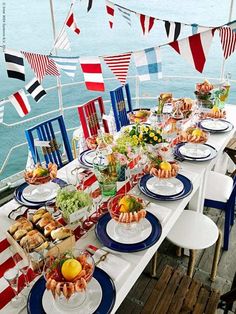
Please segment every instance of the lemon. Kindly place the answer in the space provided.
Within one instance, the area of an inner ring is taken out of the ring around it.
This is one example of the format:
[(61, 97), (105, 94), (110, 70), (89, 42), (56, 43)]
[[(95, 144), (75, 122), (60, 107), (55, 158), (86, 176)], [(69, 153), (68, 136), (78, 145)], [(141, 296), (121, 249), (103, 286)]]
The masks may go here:
[(215, 104), (212, 109), (212, 110), (214, 113), (219, 111), (219, 109)]
[(197, 137), (201, 137), (203, 133), (202, 134), (202, 130), (198, 129), (194, 129), (196, 130), (193, 130), (192, 135)]
[(129, 195), (126, 195), (124, 196), (119, 200), (120, 212), (127, 212), (132, 211), (135, 205), (136, 201), (133, 197)]
[(49, 172), (47, 169), (42, 168), (38, 168), (34, 170), (33, 173), (34, 176), (40, 176), (38, 177), (43, 176), (47, 176)]
[(162, 161), (160, 164), (160, 169), (167, 171), (171, 171), (172, 168), (170, 163), (166, 161)]
[(61, 272), (63, 276), (67, 281), (71, 281), (81, 272), (82, 268), (82, 266), (80, 262), (75, 259), (71, 258), (69, 259), (67, 259), (63, 264), (61, 268)]

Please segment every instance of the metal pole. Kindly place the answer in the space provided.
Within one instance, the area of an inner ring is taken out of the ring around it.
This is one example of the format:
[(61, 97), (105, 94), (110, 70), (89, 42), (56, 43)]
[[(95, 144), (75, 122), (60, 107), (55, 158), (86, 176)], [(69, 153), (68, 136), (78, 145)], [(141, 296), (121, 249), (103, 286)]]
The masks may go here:
[[(60, 77), (57, 76), (56, 78), (57, 82), (57, 86), (58, 98), (59, 110), (63, 116), (64, 113), (63, 106), (62, 90), (61, 81)], [(53, 0), (49, 0), (50, 2), (50, 8), (52, 24), (53, 32), (53, 36), (55, 42), (56, 36), (55, 17), (54, 14)], [(54, 48), (53, 50), (56, 55), (57, 55), (57, 50)]]
[[(232, 18), (233, 7), (234, 1), (235, 0), (231, 0), (229, 14), (228, 22), (231, 22)], [(221, 70), (221, 75), (220, 77), (221, 81), (222, 81), (224, 77), (225, 65), (225, 60), (224, 58), (222, 63)]]
[(140, 95), (139, 86), (139, 79), (137, 75), (135, 77), (135, 83), (136, 97), (136, 108), (140, 108), (140, 104), (139, 99)]

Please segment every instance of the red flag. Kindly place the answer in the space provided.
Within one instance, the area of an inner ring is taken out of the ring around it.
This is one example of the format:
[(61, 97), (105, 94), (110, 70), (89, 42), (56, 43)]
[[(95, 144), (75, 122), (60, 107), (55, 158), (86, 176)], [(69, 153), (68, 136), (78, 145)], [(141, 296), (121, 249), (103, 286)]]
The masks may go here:
[(114, 17), (114, 4), (109, 1), (106, 0), (106, 10), (109, 17), (109, 23), (111, 29), (113, 27)]
[(33, 53), (25, 52), (22, 51), (22, 52), (29, 63), (40, 83), (46, 74), (46, 71), (48, 66), (49, 60), (48, 56), (44, 55), (37, 54)]
[(236, 47), (236, 32), (232, 31), (233, 30), (229, 27), (224, 27), (220, 29), (219, 33), (224, 54), (224, 58), (226, 59), (235, 51)]
[(66, 21), (66, 25), (74, 31), (75, 33), (80, 34), (80, 30), (77, 26), (75, 18), (73, 12), (71, 12), (71, 13), (67, 19)]
[(88, 90), (97, 91), (104, 91), (105, 89), (102, 73), (102, 70), (100, 61), (99, 57), (80, 57), (80, 62), (83, 74), (84, 74), (85, 83)]
[(140, 14), (137, 14), (139, 17), (142, 29), (144, 35), (148, 34), (152, 28), (154, 24), (155, 18)]

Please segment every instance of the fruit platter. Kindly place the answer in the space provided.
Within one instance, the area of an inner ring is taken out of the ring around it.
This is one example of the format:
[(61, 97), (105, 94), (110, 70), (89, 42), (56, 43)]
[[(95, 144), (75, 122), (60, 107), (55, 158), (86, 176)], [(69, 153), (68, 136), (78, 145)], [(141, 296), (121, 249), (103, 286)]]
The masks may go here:
[(208, 133), (199, 128), (195, 127), (190, 127), (183, 131), (182, 131), (178, 138), (179, 142), (187, 142), (197, 144), (203, 144), (207, 142), (208, 138)]
[(134, 112), (129, 114), (129, 118), (130, 122), (136, 123), (147, 122), (148, 119), (151, 113), (149, 110), (137, 110), (139, 111), (134, 111)]
[(69, 300), (73, 296), (78, 297), (82, 303), (85, 298), (86, 289), (89, 282), (92, 279), (94, 270), (94, 262), (91, 256), (86, 251), (76, 251), (70, 252), (70, 251), (63, 254), (59, 257), (55, 257), (51, 256), (46, 260), (44, 268), (44, 275), (46, 282), (46, 289), (50, 291), (55, 299), (59, 298), (63, 301)]
[(163, 160), (161, 156), (157, 156), (155, 157), (151, 156), (151, 158), (149, 155), (150, 161), (150, 162), (145, 168), (145, 172), (150, 174), (160, 179), (168, 179), (173, 178), (177, 176), (179, 170), (179, 166), (177, 162), (175, 161), (171, 161), (169, 162), (165, 160)]
[(127, 195), (122, 194), (116, 196), (109, 200), (108, 205), (108, 209), (112, 218), (113, 219), (119, 223), (127, 224), (140, 222), (146, 215), (145, 205), (144, 201), (140, 198), (133, 195), (131, 195), (127, 194)]
[(98, 146), (102, 141), (109, 145), (110, 144), (112, 144), (113, 140), (113, 135), (108, 133), (104, 133), (103, 136), (103, 140), (97, 135), (93, 135), (89, 137), (86, 139), (86, 143), (88, 147), (88, 148), (93, 150), (97, 148)]
[(24, 174), (25, 181), (29, 184), (34, 185), (39, 185), (47, 183), (56, 178), (57, 174), (57, 166), (55, 163), (51, 163), (51, 161), (46, 168), (46, 166), (43, 166), (39, 163), (37, 163), (34, 169), (26, 170)]

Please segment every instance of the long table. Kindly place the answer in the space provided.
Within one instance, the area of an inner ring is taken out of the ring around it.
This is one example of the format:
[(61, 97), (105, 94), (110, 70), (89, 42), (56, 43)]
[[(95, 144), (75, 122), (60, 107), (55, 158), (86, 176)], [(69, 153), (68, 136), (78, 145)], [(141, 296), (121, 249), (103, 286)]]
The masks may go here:
[[(196, 162), (182, 161), (180, 173), (191, 179), (193, 186), (193, 191), (185, 198), (181, 200), (169, 202), (162, 202), (151, 199), (143, 195), (142, 196), (148, 203), (147, 210), (154, 214), (160, 220), (162, 227), (162, 234), (158, 242), (150, 248), (141, 252), (131, 253), (123, 253), (111, 251), (105, 247), (104, 249), (122, 258), (129, 264), (128, 269), (115, 281), (116, 293), (116, 301), (112, 313), (115, 313), (118, 308), (140, 275), (155, 253), (175, 223), (182, 212), (187, 206), (192, 209), (197, 211), (202, 212), (203, 208), (204, 194), (206, 187), (206, 183), (207, 172), (212, 169), (220, 159), (224, 148), (233, 135), (235, 131), (233, 130), (227, 133), (217, 134), (210, 135), (208, 142), (218, 150), (217, 158), (209, 161), (201, 162)], [(12, 221), (6, 217), (10, 211), (19, 205), (15, 200), (12, 200), (0, 208), (0, 217), (1, 221), (0, 232), (0, 245), (5, 237), (5, 232), (12, 223)], [(78, 240), (76, 244), (79, 248), (84, 249), (89, 245), (93, 245), (101, 249), (102, 245), (97, 239), (93, 228), (84, 236)], [(236, 128), (236, 106), (231, 105), (227, 105), (227, 120), (231, 121)], [(70, 168), (75, 166), (78, 161), (73, 161), (72, 163), (64, 167), (58, 171), (58, 178), (66, 178), (66, 171)], [(9, 302), (1, 311), (1, 313), (11, 314), (18, 313), (18, 309), (13, 309)], [(10, 253), (8, 247), (4, 250), (0, 251), (0, 260), (2, 264), (8, 258)], [(7, 284), (3, 278), (0, 278), (0, 296), (2, 291)], [(131, 192), (138, 195), (141, 193), (136, 185)], [(26, 313), (26, 309), (22, 309), (21, 313)]]

